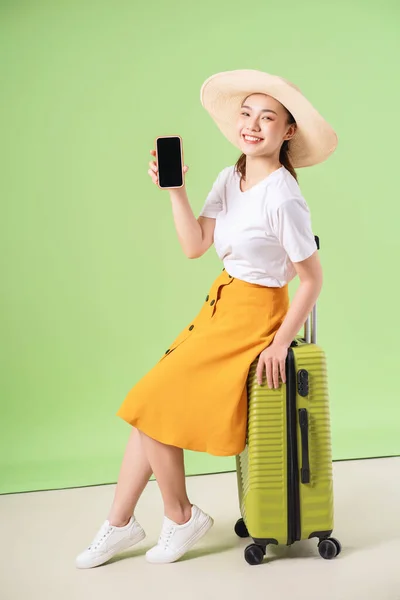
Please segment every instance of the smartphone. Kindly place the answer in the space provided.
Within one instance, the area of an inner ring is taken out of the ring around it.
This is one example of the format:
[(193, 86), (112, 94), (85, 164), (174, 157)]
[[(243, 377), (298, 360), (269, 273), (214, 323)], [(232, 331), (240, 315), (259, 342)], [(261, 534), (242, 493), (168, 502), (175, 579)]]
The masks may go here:
[(183, 187), (184, 183), (183, 165), (184, 165), (183, 157), (182, 138), (177, 136), (161, 136), (156, 138), (156, 156), (158, 167), (158, 186), (163, 189), (168, 188), (179, 188)]

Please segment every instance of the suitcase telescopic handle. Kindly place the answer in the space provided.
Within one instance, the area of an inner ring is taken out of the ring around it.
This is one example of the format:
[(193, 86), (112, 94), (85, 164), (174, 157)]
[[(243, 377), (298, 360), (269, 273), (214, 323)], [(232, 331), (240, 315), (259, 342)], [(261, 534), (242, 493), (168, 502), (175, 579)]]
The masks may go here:
[(310, 473), (309, 450), (309, 430), (308, 413), (307, 409), (301, 408), (303, 409), (299, 409), (299, 421), (301, 432), (301, 444), (302, 456), (301, 479), (301, 483), (305, 484), (310, 483)]
[[(312, 310), (311, 315), (308, 315), (307, 319), (304, 325), (304, 338), (307, 343), (312, 343), (317, 344), (317, 304), (315, 304)], [(314, 236), (318, 251), (320, 248), (320, 241), (318, 236)]]

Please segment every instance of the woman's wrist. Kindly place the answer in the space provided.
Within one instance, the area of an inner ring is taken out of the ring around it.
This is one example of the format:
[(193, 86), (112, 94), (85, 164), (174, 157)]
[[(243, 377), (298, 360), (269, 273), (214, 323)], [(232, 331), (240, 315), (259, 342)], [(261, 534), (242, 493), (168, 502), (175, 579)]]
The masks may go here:
[(170, 197), (171, 201), (185, 199), (187, 199), (187, 194), (185, 185), (181, 188), (171, 189), (169, 190), (170, 194)]
[(278, 336), (279, 330), (272, 343), (275, 347), (277, 346), (284, 347), (288, 349), (290, 346), (293, 340), (292, 338), (290, 341), (289, 341), (283, 337), (282, 338), (282, 339)]

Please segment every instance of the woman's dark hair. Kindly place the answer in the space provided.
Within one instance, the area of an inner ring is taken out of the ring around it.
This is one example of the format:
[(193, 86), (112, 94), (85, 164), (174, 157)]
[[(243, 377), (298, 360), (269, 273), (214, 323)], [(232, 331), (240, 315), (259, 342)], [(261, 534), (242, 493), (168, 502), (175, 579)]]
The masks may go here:
[[(281, 147), (279, 159), (282, 165), (291, 173), (294, 178), (298, 181), (297, 175), (295, 170), (290, 160), (289, 155), (289, 140), (285, 140)], [(246, 178), (246, 155), (242, 154), (239, 158), (235, 166), (236, 172), (238, 172), (243, 180), (247, 179)], [(286, 109), (287, 115), (287, 125), (297, 124), (292, 114)]]

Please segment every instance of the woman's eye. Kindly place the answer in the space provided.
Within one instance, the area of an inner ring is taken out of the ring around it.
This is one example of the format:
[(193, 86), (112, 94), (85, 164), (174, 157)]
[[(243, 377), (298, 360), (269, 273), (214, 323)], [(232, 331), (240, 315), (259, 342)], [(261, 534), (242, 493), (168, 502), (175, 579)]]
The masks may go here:
[[(245, 112), (243, 112), (242, 111), (241, 116), (249, 116), (249, 113)], [(272, 120), (269, 116), (265, 116), (265, 117), (262, 118), (264, 119), (271, 120), (272, 122)]]

